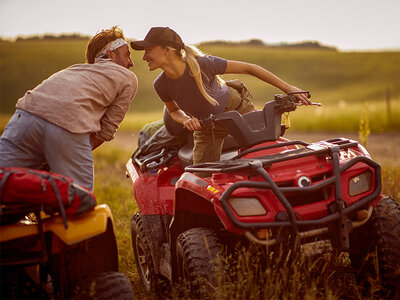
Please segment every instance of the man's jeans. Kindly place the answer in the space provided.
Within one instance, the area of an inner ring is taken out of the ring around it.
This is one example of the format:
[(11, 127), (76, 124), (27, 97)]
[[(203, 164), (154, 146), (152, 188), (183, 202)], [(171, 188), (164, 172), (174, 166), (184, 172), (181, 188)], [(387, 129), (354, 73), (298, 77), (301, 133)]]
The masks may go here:
[(52, 172), (58, 173), (72, 178), (75, 182), (92, 190), (93, 188), (93, 166), (92, 147), (89, 133), (81, 134), (75, 134), (68, 131), (34, 115), (18, 108), (7, 125), (0, 139), (0, 166), (5, 167), (15, 167), (38, 168), (45, 162), (47, 162)]

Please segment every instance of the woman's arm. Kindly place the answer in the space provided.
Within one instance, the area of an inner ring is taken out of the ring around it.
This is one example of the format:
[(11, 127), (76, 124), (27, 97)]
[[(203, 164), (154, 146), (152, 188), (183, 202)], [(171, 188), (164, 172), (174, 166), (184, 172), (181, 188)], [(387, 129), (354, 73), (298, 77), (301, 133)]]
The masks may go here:
[(169, 101), (164, 103), (169, 113), (173, 120), (179, 123), (184, 125), (189, 131), (194, 131), (199, 130), (201, 129), (201, 125), (198, 119), (194, 117), (190, 117), (185, 114), (179, 107), (175, 101)]
[[(248, 74), (258, 78), (278, 88), (285, 93), (303, 91), (298, 88), (287, 83), (272, 73), (265, 69), (255, 64), (247, 63), (245, 62), (228, 60), (226, 69), (225, 73), (227, 74), (231, 73), (232, 74)], [(312, 102), (307, 98), (306, 94), (299, 93), (301, 94), (296, 94), (296, 97), (306, 105), (310, 105)]]

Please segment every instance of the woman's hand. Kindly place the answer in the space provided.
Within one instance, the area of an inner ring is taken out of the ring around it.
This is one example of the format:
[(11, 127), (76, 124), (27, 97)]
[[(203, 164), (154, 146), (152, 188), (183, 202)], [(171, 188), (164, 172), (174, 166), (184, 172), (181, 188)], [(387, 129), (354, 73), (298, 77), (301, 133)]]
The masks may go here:
[[(305, 105), (312, 105), (312, 101), (307, 97), (308, 93), (295, 93), (296, 98), (300, 101)], [(288, 87), (284, 92), (288, 94), (288, 93), (295, 92), (304, 92), (304, 90), (302, 90), (294, 86), (290, 85)]]
[(183, 124), (187, 130), (192, 131), (196, 131), (201, 129), (201, 125), (198, 119), (194, 117), (191, 117), (187, 119)]

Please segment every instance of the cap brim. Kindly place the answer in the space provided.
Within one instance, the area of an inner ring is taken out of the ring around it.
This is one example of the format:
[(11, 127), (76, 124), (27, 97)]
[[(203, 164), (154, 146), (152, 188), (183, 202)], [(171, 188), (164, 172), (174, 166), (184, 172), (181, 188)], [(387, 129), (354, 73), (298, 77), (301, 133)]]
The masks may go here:
[(144, 40), (140, 41), (132, 41), (130, 44), (132, 49), (137, 50), (144, 50), (145, 47), (152, 47), (156, 45), (154, 44)]

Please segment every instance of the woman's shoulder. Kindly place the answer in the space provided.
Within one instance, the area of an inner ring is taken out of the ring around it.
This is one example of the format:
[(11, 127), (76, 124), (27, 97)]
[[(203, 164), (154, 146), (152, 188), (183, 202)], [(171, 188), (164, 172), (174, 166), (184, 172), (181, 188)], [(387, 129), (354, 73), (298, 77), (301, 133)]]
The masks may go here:
[(203, 55), (205, 56), (200, 56), (196, 57), (196, 58), (199, 63), (210, 64), (218, 63), (222, 61), (226, 61), (226, 59), (211, 55)]
[(155, 84), (158, 83), (156, 84), (161, 84), (163, 82), (168, 78), (166, 77), (164, 72), (161, 72), (156, 78), (153, 83)]
[(225, 70), (227, 65), (227, 61), (226, 59), (210, 55), (206, 55), (204, 56), (198, 57), (197, 60), (201, 69), (212, 74), (222, 74)]
[(166, 84), (167, 77), (166, 76), (164, 73), (165, 72), (161, 72), (156, 78), (153, 83), (154, 88), (157, 90), (164, 87)]

